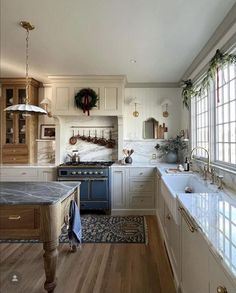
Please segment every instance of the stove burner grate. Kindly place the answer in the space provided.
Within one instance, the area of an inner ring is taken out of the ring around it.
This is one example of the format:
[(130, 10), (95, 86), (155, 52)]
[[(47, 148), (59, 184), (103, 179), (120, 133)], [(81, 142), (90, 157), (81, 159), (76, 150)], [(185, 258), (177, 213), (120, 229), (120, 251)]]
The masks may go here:
[(68, 162), (58, 165), (61, 166), (68, 166), (85, 167), (108, 167), (110, 166), (115, 162), (111, 161), (83, 161), (79, 162)]

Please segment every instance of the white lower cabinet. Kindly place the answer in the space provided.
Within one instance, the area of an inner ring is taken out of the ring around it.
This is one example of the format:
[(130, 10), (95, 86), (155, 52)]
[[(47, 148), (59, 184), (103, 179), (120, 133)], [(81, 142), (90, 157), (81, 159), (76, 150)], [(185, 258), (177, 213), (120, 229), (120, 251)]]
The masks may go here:
[(184, 214), (181, 218), (181, 285), (182, 293), (209, 293), (209, 284), (208, 261), (208, 246), (206, 242), (201, 233), (194, 229), (194, 224), (191, 223), (191, 220), (184, 209), (182, 214)]
[(126, 208), (126, 168), (120, 167), (121, 168), (117, 167), (112, 169), (112, 208), (115, 209), (122, 209)]
[(216, 261), (215, 256), (214, 257), (210, 251), (209, 256), (209, 267), (210, 287), (210, 293), (234, 293), (236, 292), (236, 288), (232, 281), (226, 275), (224, 271), (221, 266), (221, 264)]
[(126, 210), (136, 210), (155, 211), (155, 187), (154, 168), (150, 167), (112, 167), (112, 206), (113, 210), (125, 209)]
[(39, 181), (44, 181), (42, 182), (49, 181), (55, 181), (56, 179), (56, 168), (48, 168), (43, 169), (40, 169), (39, 172)]
[(12, 181), (18, 182), (23, 181), (25, 182), (52, 181), (56, 180), (56, 168), (50, 168), (24, 167), (2, 167), (0, 171), (0, 181), (4, 182), (14, 182)]
[[(213, 253), (211, 247), (204, 237), (203, 233), (177, 199), (174, 205), (177, 211), (174, 211), (170, 206), (169, 198), (164, 193), (167, 191), (161, 187), (161, 177), (157, 174), (156, 186), (157, 184), (157, 200), (157, 214), (163, 237), (174, 275), (177, 292), (186, 293), (236, 293), (236, 283), (235, 281), (223, 266), (219, 258)], [(181, 209), (178, 211), (178, 204)], [(171, 214), (174, 212), (174, 216)]]

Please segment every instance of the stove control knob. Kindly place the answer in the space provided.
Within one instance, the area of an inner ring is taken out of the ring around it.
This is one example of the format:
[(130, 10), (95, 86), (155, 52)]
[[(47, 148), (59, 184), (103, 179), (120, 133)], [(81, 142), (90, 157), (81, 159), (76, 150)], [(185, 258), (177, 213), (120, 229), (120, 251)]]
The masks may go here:
[(74, 171), (71, 172), (72, 175), (76, 175), (76, 172)]
[(89, 174), (92, 175), (94, 173), (90, 171)]
[(79, 175), (81, 175), (83, 173), (80, 171), (76, 173)]
[(100, 171), (99, 174), (102, 175), (103, 173), (103, 171)]
[(86, 175), (87, 173), (85, 170), (82, 174)]
[(99, 173), (96, 171), (93, 173), (96, 175)]

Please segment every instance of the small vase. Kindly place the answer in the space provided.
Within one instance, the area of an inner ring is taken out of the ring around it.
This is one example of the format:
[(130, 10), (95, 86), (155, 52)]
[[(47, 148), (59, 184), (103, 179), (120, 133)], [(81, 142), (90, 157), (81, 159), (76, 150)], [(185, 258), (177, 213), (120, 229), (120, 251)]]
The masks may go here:
[(166, 156), (166, 162), (169, 163), (176, 163), (177, 161), (177, 153), (173, 151), (169, 151)]
[(127, 156), (125, 159), (125, 163), (128, 164), (132, 164), (132, 160), (131, 156)]

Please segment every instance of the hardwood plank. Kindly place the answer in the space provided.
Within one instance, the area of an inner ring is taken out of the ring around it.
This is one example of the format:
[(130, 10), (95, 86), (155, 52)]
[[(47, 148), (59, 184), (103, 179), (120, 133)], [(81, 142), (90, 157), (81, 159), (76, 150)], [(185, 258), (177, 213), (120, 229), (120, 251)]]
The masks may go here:
[[(57, 269), (58, 282), (54, 293), (108, 293), (112, 292), (119, 293), (175, 293), (175, 289), (173, 279), (156, 220), (155, 216), (146, 216), (149, 234), (149, 241), (148, 245), (140, 244), (83, 244), (81, 249), (74, 253), (69, 253), (68, 244), (63, 244), (59, 245), (59, 255)], [(45, 280), (42, 257), (43, 253), (42, 244), (0, 244), (0, 293), (7, 293), (29, 292), (38, 293), (44, 293), (43, 285)], [(10, 281), (13, 273), (19, 274), (20, 281), (16, 285)]]

